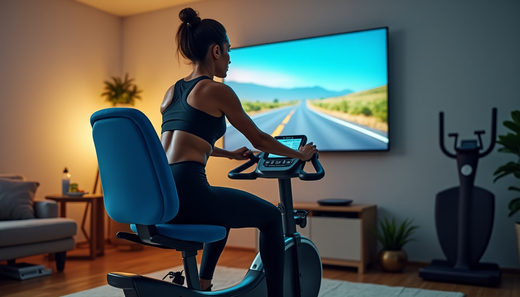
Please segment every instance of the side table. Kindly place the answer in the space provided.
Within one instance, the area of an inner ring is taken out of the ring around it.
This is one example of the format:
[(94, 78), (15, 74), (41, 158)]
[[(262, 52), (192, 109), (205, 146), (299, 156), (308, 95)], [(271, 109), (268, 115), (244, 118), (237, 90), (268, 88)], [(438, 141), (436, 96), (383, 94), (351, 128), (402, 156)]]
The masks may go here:
[(366, 270), (367, 265), (375, 262), (375, 258), (377, 246), (377, 240), (372, 231), (377, 227), (377, 205), (370, 205), (354, 204), (347, 206), (322, 206), (317, 203), (301, 202), (294, 202), (294, 209), (308, 210), (308, 225), (306, 229), (298, 229), (301, 234), (311, 239), (318, 248), (323, 264), (351, 267), (356, 267), (359, 274), (364, 274)]
[[(45, 196), (45, 199), (56, 201), (59, 205), (60, 213), (60, 217), (66, 217), (66, 204), (79, 202), (86, 203), (86, 206), (82, 221), (81, 229), (89, 245), (89, 254), (85, 256), (71, 256), (67, 258), (83, 258), (94, 259), (98, 256), (104, 255), (104, 215), (105, 213), (102, 194), (95, 194), (79, 196), (73, 196), (56, 194), (58, 195), (49, 195)], [(85, 230), (85, 221), (88, 213), (89, 207), (91, 208), (90, 215), (90, 236), (88, 236)]]

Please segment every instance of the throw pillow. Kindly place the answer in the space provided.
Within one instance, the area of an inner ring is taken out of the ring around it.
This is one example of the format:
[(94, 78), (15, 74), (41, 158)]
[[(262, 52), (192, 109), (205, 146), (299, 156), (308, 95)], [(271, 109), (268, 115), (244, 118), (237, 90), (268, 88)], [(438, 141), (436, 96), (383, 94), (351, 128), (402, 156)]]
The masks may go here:
[(0, 220), (8, 220), (29, 219), (34, 218), (33, 202), (36, 191), (39, 185), (38, 182), (23, 181), (0, 178)]

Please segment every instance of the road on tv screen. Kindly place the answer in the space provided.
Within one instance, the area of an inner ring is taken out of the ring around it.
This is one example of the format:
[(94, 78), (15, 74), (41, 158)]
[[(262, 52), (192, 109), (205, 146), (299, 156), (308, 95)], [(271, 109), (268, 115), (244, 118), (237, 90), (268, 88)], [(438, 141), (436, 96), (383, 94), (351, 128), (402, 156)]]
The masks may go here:
[[(299, 104), (281, 108), (258, 114), (251, 117), (255, 123), (261, 130), (274, 136), (281, 135), (298, 135), (302, 134), (307, 136), (309, 142), (311, 141), (315, 143), (320, 151), (353, 151), (376, 150), (386, 150), (388, 147), (388, 139), (386, 133), (377, 131), (330, 116), (310, 108), (303, 101)], [(224, 148), (228, 150), (233, 150), (245, 146), (249, 148), (253, 148), (250, 142), (239, 132), (232, 126), (228, 124), (227, 130), (224, 136)]]

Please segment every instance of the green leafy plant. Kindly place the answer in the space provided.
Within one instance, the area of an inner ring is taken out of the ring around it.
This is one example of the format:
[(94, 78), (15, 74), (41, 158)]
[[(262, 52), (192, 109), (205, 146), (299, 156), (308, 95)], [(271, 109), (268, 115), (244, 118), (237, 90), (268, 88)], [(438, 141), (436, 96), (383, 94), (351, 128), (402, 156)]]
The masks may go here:
[[(520, 179), (520, 110), (516, 110), (511, 112), (512, 121), (504, 121), (503, 125), (513, 131), (513, 133), (508, 132), (506, 135), (499, 135), (498, 138), (497, 143), (503, 146), (497, 151), (504, 153), (509, 153), (515, 155), (517, 158), (516, 162), (511, 161), (499, 167), (494, 173), (495, 177), (494, 182), (501, 178), (511, 174), (518, 179)], [(510, 217), (520, 210), (520, 196), (511, 200), (508, 206), (510, 211), (509, 216)], [(510, 186), (507, 190), (520, 192), (520, 187)]]
[(133, 83), (133, 79), (129, 79), (128, 72), (123, 79), (116, 77), (112, 77), (112, 81), (104, 81), (105, 85), (105, 92), (100, 95), (106, 98), (106, 102), (107, 101), (111, 102), (114, 107), (118, 104), (126, 104), (135, 105), (135, 99), (141, 99), (140, 94), (143, 90), (139, 90), (137, 86)]
[(415, 239), (410, 238), (415, 229), (420, 227), (412, 225), (412, 220), (407, 219), (403, 222), (397, 226), (395, 219), (389, 220), (386, 218), (383, 220), (379, 220), (379, 226), (380, 230), (375, 232), (375, 234), (378, 240), (382, 245), (384, 250), (393, 251), (397, 251), (402, 250), (402, 247), (407, 243)]

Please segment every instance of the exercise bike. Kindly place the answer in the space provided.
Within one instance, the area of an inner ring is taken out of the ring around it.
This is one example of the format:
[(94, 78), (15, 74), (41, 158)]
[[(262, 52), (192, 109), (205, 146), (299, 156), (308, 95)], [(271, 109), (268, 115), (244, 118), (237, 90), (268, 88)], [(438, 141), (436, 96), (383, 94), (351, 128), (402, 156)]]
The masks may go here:
[[(177, 214), (179, 206), (175, 185), (164, 151), (155, 131), (147, 117), (140, 111), (130, 108), (108, 108), (94, 113), (91, 117), (92, 130), (104, 195), (105, 208), (109, 216), (116, 221), (131, 224), (131, 229), (136, 233), (118, 232), (117, 237), (141, 244), (166, 249), (172, 249), (182, 252), (186, 286), (130, 273), (118, 272), (107, 273), (107, 281), (109, 285), (123, 290), (126, 297), (165, 296), (191, 297), (202, 296), (220, 296), (224, 297), (239, 296), (262, 297), (267, 296), (265, 275), (261, 258), (258, 254), (241, 282), (232, 287), (212, 292), (201, 292), (195, 256), (204, 244), (217, 241), (225, 237), (226, 231), (223, 226), (203, 225), (187, 225), (165, 224)], [(285, 239), (284, 288), (284, 297), (318, 297), (322, 276), (322, 264), (317, 248), (310, 240), (296, 232), (296, 226), (305, 227), (307, 211), (293, 210), (291, 179), (297, 177), (303, 180), (318, 180), (324, 177), (324, 171), (316, 155), (311, 160), (316, 173), (308, 173), (303, 170), (305, 163), (300, 160), (267, 154), (262, 152), (230, 172), (228, 176), (233, 179), (250, 179), (263, 178), (278, 179), (280, 194), (279, 208), (282, 216)], [(277, 138), (282, 143), (297, 148), (306, 142), (306, 136), (283, 136)], [(255, 170), (248, 173), (242, 172), (256, 164)]]

